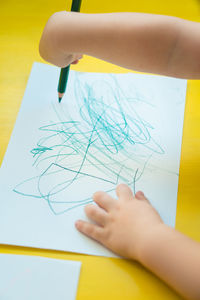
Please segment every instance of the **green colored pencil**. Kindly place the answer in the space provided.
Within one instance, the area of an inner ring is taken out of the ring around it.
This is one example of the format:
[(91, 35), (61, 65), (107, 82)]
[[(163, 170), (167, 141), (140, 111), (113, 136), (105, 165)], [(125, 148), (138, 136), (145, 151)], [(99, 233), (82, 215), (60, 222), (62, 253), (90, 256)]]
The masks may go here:
[[(59, 80), (58, 87), (58, 101), (61, 102), (61, 101), (66, 89), (68, 77), (69, 75), (70, 65), (64, 68), (61, 68)], [(78, 12), (80, 12), (81, 2), (81, 0), (73, 0), (72, 3), (71, 7), (71, 11)]]

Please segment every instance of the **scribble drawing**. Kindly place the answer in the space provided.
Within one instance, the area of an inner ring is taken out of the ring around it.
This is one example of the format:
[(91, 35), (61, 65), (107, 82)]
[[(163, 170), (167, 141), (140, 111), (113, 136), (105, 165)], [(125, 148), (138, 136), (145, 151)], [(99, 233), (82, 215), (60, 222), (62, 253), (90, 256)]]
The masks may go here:
[(136, 92), (132, 97), (121, 88), (114, 75), (109, 75), (103, 80), (94, 80), (91, 84), (83, 80), (85, 76), (77, 74), (73, 85), (75, 102), (71, 102), (68, 107), (73, 106), (71, 112), (65, 105), (52, 104), (52, 108), (55, 114), (55, 122), (50, 121), (47, 125), (40, 127), (39, 130), (42, 136), (35, 147), (30, 152), (34, 159), (32, 167), (38, 170), (38, 176), (26, 179), (15, 186), (13, 191), (27, 197), (33, 197), (45, 200), (52, 212), (56, 215), (62, 214), (75, 208), (92, 202), (91, 194), (97, 190), (112, 192), (120, 181), (129, 185), (135, 193), (135, 186), (142, 177), (153, 155), (161, 155), (165, 152), (153, 136), (156, 129), (149, 122), (145, 121), (137, 111), (138, 104), (149, 106), (154, 106)]

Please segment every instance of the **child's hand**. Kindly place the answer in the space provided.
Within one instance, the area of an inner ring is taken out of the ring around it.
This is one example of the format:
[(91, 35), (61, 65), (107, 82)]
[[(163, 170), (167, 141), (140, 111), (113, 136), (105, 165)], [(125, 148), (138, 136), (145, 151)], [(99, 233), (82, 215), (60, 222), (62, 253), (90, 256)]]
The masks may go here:
[[(76, 64), (82, 57), (82, 55), (78, 53), (66, 52), (64, 49), (65, 38), (66, 40), (68, 36), (68, 30), (73, 37), (72, 27), (74, 26), (70, 26), (70, 16), (68, 24), (68, 16), (71, 13), (63, 12), (59, 12), (51, 16), (47, 23), (45, 27), (40, 41), (39, 50), (40, 54), (43, 58), (49, 62), (54, 64), (60, 67), (65, 67), (71, 64)], [(65, 30), (66, 26), (68, 29), (67, 31)], [(67, 20), (67, 25), (66, 23)]]
[(85, 206), (85, 211), (87, 215), (95, 224), (93, 224), (80, 220), (76, 221), (76, 228), (81, 232), (94, 239), (121, 256), (133, 259), (140, 260), (141, 251), (144, 249), (146, 244), (156, 232), (163, 223), (159, 215), (146, 198), (142, 192), (136, 192), (135, 198), (130, 188), (124, 184), (119, 184), (116, 189), (118, 200), (113, 198), (104, 192), (98, 192), (93, 195), (94, 202), (98, 205), (93, 204)]
[(75, 55), (73, 62), (70, 63), (73, 64), (77, 64), (79, 61), (83, 56), (81, 55)]

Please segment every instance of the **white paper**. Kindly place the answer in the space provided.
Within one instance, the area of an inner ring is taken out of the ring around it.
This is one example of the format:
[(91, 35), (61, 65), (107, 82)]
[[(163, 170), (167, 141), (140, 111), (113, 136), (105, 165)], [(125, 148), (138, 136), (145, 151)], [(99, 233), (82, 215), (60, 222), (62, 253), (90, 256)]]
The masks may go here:
[(70, 71), (66, 94), (59, 105), (57, 98), (57, 86), (59, 75), (59, 68), (37, 63), (33, 67), (15, 127), (0, 171), (0, 227), (4, 229), (0, 236), (1, 243), (53, 249), (107, 256), (113, 256), (112, 253), (97, 243), (82, 235), (75, 229), (74, 224), (77, 219), (86, 219), (83, 208), (85, 204), (90, 203), (92, 194), (98, 190), (104, 190), (115, 196), (115, 185), (122, 182), (129, 184), (133, 191), (142, 190), (158, 211), (165, 222), (171, 226), (175, 225), (179, 168), (186, 89), (187, 82), (184, 80), (150, 75), (124, 74), (84, 73)]
[(0, 300), (42, 300), (46, 299), (51, 300), (75, 300), (81, 264), (80, 262), (69, 261), (45, 258), (31, 256), (13, 255), (0, 254)]

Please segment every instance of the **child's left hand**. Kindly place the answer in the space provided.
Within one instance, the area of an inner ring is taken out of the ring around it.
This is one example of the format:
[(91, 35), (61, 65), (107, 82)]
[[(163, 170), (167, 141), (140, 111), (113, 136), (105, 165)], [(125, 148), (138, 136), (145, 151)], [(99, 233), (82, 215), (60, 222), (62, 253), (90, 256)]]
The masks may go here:
[(87, 205), (85, 209), (86, 214), (95, 224), (80, 220), (76, 222), (76, 228), (84, 234), (96, 240), (114, 252), (122, 256), (140, 261), (142, 251), (148, 249), (147, 244), (151, 243), (151, 239), (156, 237), (156, 232), (162, 230), (165, 226), (159, 215), (146, 198), (142, 192), (136, 192), (135, 198), (130, 188), (124, 184), (119, 184), (116, 189), (116, 193), (118, 197), (118, 201), (104, 192), (98, 192), (93, 195), (94, 202), (98, 205), (93, 204)]

